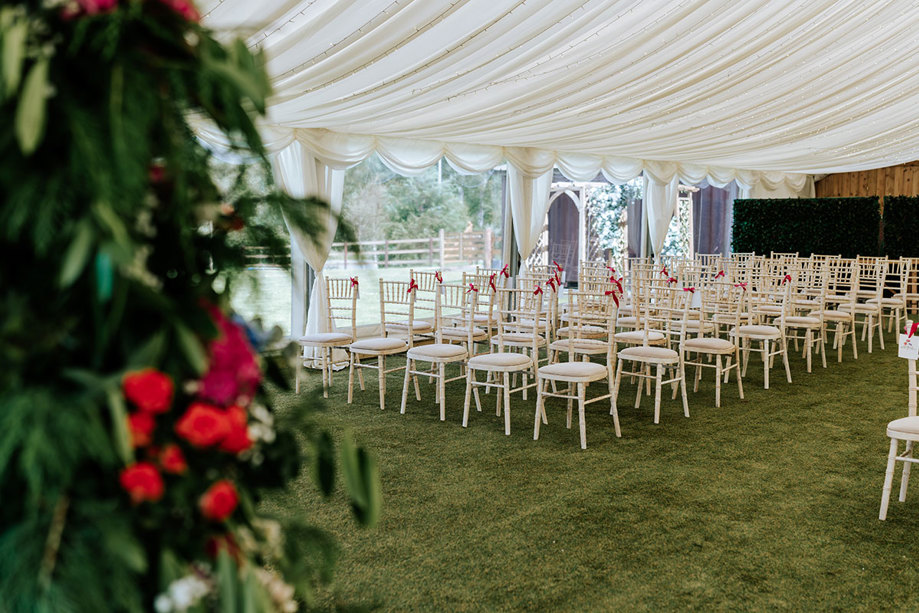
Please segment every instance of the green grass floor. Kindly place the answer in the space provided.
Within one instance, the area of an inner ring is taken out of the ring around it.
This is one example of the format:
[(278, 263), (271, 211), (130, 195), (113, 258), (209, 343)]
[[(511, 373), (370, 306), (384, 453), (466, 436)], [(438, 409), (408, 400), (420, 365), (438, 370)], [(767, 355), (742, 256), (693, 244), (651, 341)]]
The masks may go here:
[[(468, 429), (461, 428), (463, 384), (448, 384), (447, 422), (440, 422), (433, 400), (434, 386), (422, 385), (423, 402), (409, 401), (407, 415), (398, 414), (402, 374), (389, 375), (386, 411), (379, 410), (375, 372), (351, 405), (346, 404), (347, 372), (337, 373), (330, 399), (318, 420), (336, 431), (348, 430), (380, 460), (384, 504), (381, 521), (375, 529), (360, 529), (351, 518), (341, 491), (324, 501), (306, 476), (266, 505), (272, 510), (304, 516), (334, 534), (342, 555), (332, 583), (320, 591), (321, 608), (436, 611), (735, 610), (919, 610), (919, 481), (905, 504), (893, 498), (886, 523), (877, 519), (888, 446), (885, 424), (906, 414), (907, 363), (897, 357), (892, 334), (886, 349), (869, 355), (863, 342), (856, 362), (847, 346), (841, 365), (831, 351), (828, 366), (808, 374), (800, 354), (792, 358), (793, 384), (786, 383), (780, 363), (772, 371), (770, 390), (762, 390), (762, 365), (754, 355), (744, 382), (746, 399), (740, 402), (734, 382), (724, 387), (721, 408), (715, 408), (712, 375), (708, 370), (698, 393), (689, 393), (691, 418), (683, 417), (679, 401), (664, 395), (660, 425), (652, 425), (653, 396), (634, 409), (634, 386), (625, 384), (619, 405), (623, 437), (616, 440), (607, 407), (600, 403), (587, 407), (588, 450), (579, 449), (577, 427), (565, 429), (564, 401), (551, 401), (539, 441), (533, 441), (535, 398), (512, 400), (512, 434), (506, 437), (489, 395), (482, 413), (472, 413)], [(294, 410), (308, 400), (291, 395), (280, 404)], [(311, 374), (307, 386), (320, 387), (319, 374)]]

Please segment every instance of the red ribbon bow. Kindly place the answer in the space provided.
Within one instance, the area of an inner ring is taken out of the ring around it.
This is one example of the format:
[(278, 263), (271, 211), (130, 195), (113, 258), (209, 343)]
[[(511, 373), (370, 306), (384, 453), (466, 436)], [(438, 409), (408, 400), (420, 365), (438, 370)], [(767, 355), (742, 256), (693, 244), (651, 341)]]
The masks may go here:
[(919, 327), (919, 322), (914, 322), (908, 330), (905, 326), (904, 331), (907, 332), (908, 339), (910, 339), (915, 333)]
[(509, 264), (505, 264), (503, 268), (501, 269), (500, 274), (502, 274), (507, 278), (509, 278), (509, 275), (508, 270)]
[(557, 270), (557, 272), (563, 272), (564, 270), (558, 263), (557, 261), (553, 260), (553, 264), (554, 264)]
[(467, 289), (466, 293), (474, 292), (478, 292), (478, 290), (474, 285), (473, 283), (469, 283), (469, 289)]
[(612, 274), (614, 274), (616, 273), (616, 269), (614, 267), (610, 266), (606, 267), (609, 269)]
[(497, 273), (493, 273), (492, 275), (491, 273), (489, 280), (489, 284), (493, 292), (496, 293), (497, 291), (495, 280)]
[(414, 289), (418, 289), (418, 285), (415, 279), (413, 277), (411, 280), (410, 278), (410, 283), (408, 289), (407, 288), (407, 293), (411, 293)]
[(695, 287), (686, 287), (682, 288), (685, 293), (687, 291), (693, 293), (695, 292)]
[(669, 276), (669, 273), (666, 266), (665, 266), (661, 269), (660, 274), (664, 276)]
[(724, 270), (720, 270), (715, 276), (714, 278), (716, 279), (725, 276), (725, 272)]
[(618, 279), (618, 280), (613, 277), (610, 277), (610, 281), (616, 284), (618, 290), (620, 294), (623, 293), (623, 288), (621, 282), (624, 278), (625, 277)]
[(605, 290), (605, 295), (612, 295), (615, 303), (618, 308), (619, 306), (619, 300), (617, 294), (614, 290), (607, 290), (606, 292)]
[(734, 287), (741, 287), (745, 293), (747, 288), (748, 283), (746, 282), (741, 282), (739, 283), (734, 284)]
[(786, 282), (790, 282), (792, 279), (790, 275), (791, 274), (786, 274), (783, 279), (782, 284), (783, 286)]
[(543, 289), (540, 287), (542, 286), (537, 285), (535, 290), (533, 291), (533, 295), (538, 295), (543, 294)]
[(553, 277), (555, 283), (559, 286), (561, 285), (561, 280), (559, 274), (557, 270)]
[(351, 285), (351, 287), (356, 287), (359, 285), (358, 280), (356, 277), (350, 277)]
[(670, 284), (676, 283), (678, 280), (677, 278), (673, 277), (669, 277), (668, 282)]
[(436, 271), (434, 275), (436, 280), (441, 283), (443, 282), (443, 279), (441, 271)]

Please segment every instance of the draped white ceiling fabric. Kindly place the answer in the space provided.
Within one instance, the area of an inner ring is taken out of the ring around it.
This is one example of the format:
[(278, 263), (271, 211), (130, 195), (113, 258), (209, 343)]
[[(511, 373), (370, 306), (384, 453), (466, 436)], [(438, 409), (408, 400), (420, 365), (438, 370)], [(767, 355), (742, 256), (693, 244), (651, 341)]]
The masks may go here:
[[(275, 94), (269, 105), (268, 124), (281, 127), (293, 139), (293, 128), (321, 130), (314, 139), (332, 148), (319, 156), (341, 164), (344, 152), (366, 146), (400, 157), (400, 152), (388, 149), (389, 138), (429, 141), (431, 150), (485, 146), (477, 155), (490, 160), (502, 155), (528, 175), (540, 176), (552, 159), (566, 172), (598, 167), (613, 175), (628, 164), (661, 168), (660, 182), (669, 182), (673, 164), (698, 174), (707, 168), (717, 181), (733, 170), (820, 173), (874, 168), (913, 160), (919, 147), (919, 36), (919, 8), (913, 1), (819, 0), (746, 1), (726, 0), (452, 0), (443, 3), (426, 0), (199, 0), (205, 26), (243, 37), (266, 52)], [(528, 149), (522, 160), (514, 160), (515, 149)], [(324, 130), (344, 136), (343, 141), (328, 137)]]

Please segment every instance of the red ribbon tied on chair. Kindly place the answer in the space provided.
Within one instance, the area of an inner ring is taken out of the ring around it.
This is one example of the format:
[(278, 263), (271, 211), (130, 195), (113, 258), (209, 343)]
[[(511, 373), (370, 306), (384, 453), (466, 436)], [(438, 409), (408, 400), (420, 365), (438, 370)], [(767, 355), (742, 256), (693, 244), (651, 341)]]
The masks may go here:
[(505, 264), (503, 268), (501, 269), (500, 274), (504, 274), (505, 278), (509, 278), (508, 267), (509, 269), (509, 264)]
[(790, 275), (791, 274), (786, 274), (783, 279), (782, 281), (782, 285), (784, 285), (786, 283), (791, 281), (792, 279)]
[(660, 274), (660, 275), (665, 276), (669, 276), (669, 271), (668, 271), (666, 266), (665, 266), (661, 269)]
[(493, 273), (492, 275), (491, 273), (489, 280), (489, 284), (493, 292), (494, 293), (498, 292), (497, 291), (495, 280), (497, 273)]
[(351, 287), (355, 287), (359, 286), (358, 279), (355, 277), (350, 277)]
[(678, 281), (678, 279), (674, 277), (668, 277), (670, 278), (666, 281), (670, 284), (677, 283)]
[(560, 287), (561, 283), (560, 275), (559, 275), (558, 271), (556, 271), (553, 277), (555, 283)]
[(614, 267), (610, 266), (606, 267), (610, 270), (611, 274), (615, 274), (616, 273), (616, 269)]
[(473, 283), (469, 283), (469, 287), (466, 292), (467, 294), (471, 292), (478, 292), (478, 290)]
[(725, 272), (724, 270), (720, 270), (715, 276), (714, 278), (716, 279), (718, 278), (725, 277)]
[(558, 263), (557, 261), (553, 260), (553, 264), (554, 264), (557, 270), (557, 272), (563, 272), (564, 270)]
[(611, 276), (610, 279), (611, 282), (615, 283), (620, 294), (623, 293), (623, 288), (621, 282), (624, 278), (624, 277), (617, 279), (616, 278)]
[(734, 287), (741, 287), (745, 293), (747, 288), (748, 283), (746, 282), (741, 282), (739, 283), (734, 284)]
[(605, 295), (612, 295), (615, 303), (618, 308), (619, 306), (619, 299), (617, 294), (615, 290), (606, 290), (608, 291), (604, 291)]
[(695, 287), (684, 287), (681, 289), (685, 292), (695, 293)]
[(413, 277), (411, 280), (410, 278), (410, 283), (408, 288), (406, 293), (410, 293), (414, 290), (418, 289), (418, 285), (415, 279)]
[(909, 340), (916, 332), (919, 327), (919, 322), (913, 322), (910, 327), (904, 327), (904, 331), (907, 335)]
[(546, 285), (550, 287), (553, 291), (553, 292), (557, 292), (557, 282), (555, 278), (551, 278), (546, 281)]
[(441, 283), (443, 283), (443, 279), (441, 271), (437, 270), (434, 275), (436, 280)]
[(538, 295), (543, 294), (543, 290), (541, 286), (537, 285), (535, 290), (533, 291), (533, 295)]

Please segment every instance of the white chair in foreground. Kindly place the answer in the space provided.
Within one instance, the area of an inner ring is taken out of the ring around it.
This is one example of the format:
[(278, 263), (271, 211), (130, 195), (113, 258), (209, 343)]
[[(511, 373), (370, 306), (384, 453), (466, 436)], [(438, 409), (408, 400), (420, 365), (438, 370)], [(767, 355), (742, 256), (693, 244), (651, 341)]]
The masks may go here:
[[(919, 388), (917, 381), (916, 360), (908, 360), (909, 383), (908, 400), (908, 416), (890, 422), (887, 427), (887, 435), (891, 440), (880, 508), (879, 519), (885, 521), (887, 512), (896, 462), (900, 461), (904, 463), (899, 496), (899, 502), (905, 501), (911, 464), (919, 461), (913, 457), (913, 451), (914, 443), (919, 441), (919, 417), (917, 417), (917, 392)], [(906, 445), (903, 454), (898, 454), (899, 441), (905, 441)], [(907, 330), (912, 329), (911, 322), (907, 321)]]
[[(318, 348), (320, 355), (320, 365), (322, 372), (323, 397), (328, 399), (328, 390), (332, 383), (333, 359), (333, 350), (337, 348), (345, 348), (356, 339), (356, 308), (358, 280), (354, 278), (327, 278), (325, 299), (328, 311), (328, 332), (306, 335), (297, 340), (302, 349), (297, 364), (295, 387), (295, 392), (299, 394), (301, 373), (306, 357), (304, 353), (307, 348)], [(340, 320), (348, 325), (342, 330), (338, 330), (336, 325)]]
[[(466, 378), (464, 374), (447, 379), (445, 368), (447, 364), (464, 362), (468, 356), (467, 346), (471, 349), (474, 345), (474, 331), (471, 324), (474, 308), (464, 286), (452, 284), (442, 284), (437, 289), (434, 300), (435, 324), (435, 343), (413, 346), (406, 354), (406, 365), (400, 412), (405, 413), (410, 378), (415, 379), (416, 399), (419, 389), (417, 379), (419, 375), (437, 379), (436, 398), (440, 408), (440, 420), (445, 421), (445, 383)], [(455, 318), (459, 314), (465, 324), (464, 329), (465, 337), (463, 344), (453, 344), (445, 341), (444, 332), (446, 328), (444, 314), (445, 309), (451, 312)], [(437, 367), (435, 372), (417, 370), (415, 364), (420, 361)]]
[[(582, 291), (569, 293), (569, 313), (567, 338), (553, 342), (551, 349), (557, 351), (567, 349), (569, 361), (554, 363), (537, 368), (537, 401), (534, 430), (534, 441), (539, 439), (540, 422), (548, 423), (545, 411), (545, 397), (552, 397), (567, 399), (567, 427), (571, 428), (572, 416), (572, 401), (577, 399), (581, 449), (586, 449), (585, 405), (609, 399), (614, 422), (616, 436), (621, 438), (621, 433), (617, 410), (613, 401), (613, 365), (615, 358), (612, 341), (595, 339), (597, 328), (610, 340), (615, 330), (617, 310), (615, 304), (617, 298), (612, 289), (607, 293), (589, 293)], [(607, 379), (607, 392), (589, 400), (585, 400), (587, 384)], [(567, 384), (567, 393), (548, 392), (547, 387), (550, 382)], [(594, 363), (589, 360), (591, 355), (603, 356), (606, 364)], [(572, 386), (577, 386), (577, 394), (573, 394)]]

